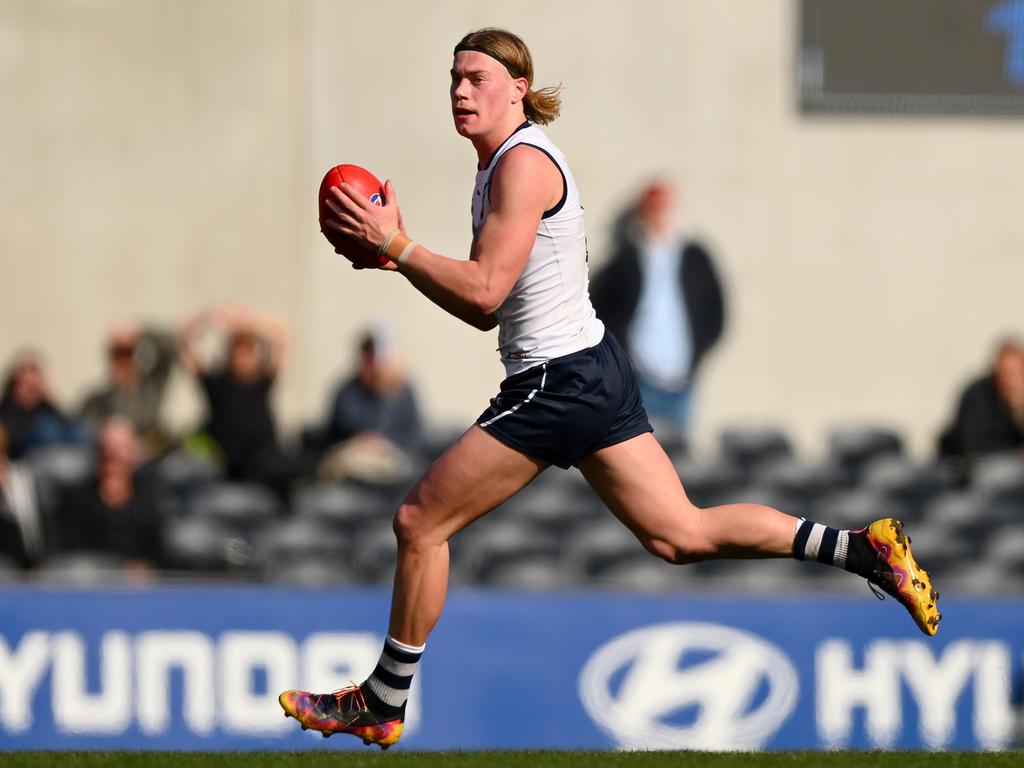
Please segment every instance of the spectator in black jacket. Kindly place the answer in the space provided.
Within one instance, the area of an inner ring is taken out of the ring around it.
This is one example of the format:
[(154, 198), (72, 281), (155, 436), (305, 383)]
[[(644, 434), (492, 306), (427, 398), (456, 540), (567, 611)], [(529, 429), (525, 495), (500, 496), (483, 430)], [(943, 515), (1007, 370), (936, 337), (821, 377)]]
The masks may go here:
[(132, 423), (124, 416), (115, 416), (102, 425), (98, 434), (96, 475), (85, 482), (67, 489), (64, 494), (58, 516), (57, 536), (62, 550), (98, 552), (122, 557), (129, 566), (137, 569), (158, 565), (161, 552), (161, 533), (162, 523), (157, 490), (141, 471), (142, 448)]
[(701, 364), (722, 334), (725, 319), (722, 287), (709, 252), (698, 242), (683, 235), (675, 224), (675, 190), (668, 184), (659, 180), (646, 186), (633, 204), (621, 215), (615, 227), (613, 252), (609, 263), (593, 278), (590, 297), (605, 326), (625, 345), (636, 368), (645, 406), (651, 419), (673, 430), (676, 438), (684, 438), (689, 424), (693, 386)]
[(940, 453), (946, 457), (956, 457), (970, 460), (985, 454), (1024, 448), (1024, 348), (1017, 340), (1005, 340), (999, 345), (991, 370), (969, 384), (961, 394), (952, 423), (940, 438)]

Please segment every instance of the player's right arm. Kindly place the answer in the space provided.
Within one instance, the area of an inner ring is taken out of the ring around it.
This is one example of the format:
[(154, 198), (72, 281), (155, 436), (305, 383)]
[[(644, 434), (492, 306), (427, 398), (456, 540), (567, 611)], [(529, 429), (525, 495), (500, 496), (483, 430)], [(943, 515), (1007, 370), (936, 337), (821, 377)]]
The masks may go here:
[[(501, 159), (491, 179), (490, 210), (474, 240), (469, 260), (451, 259), (417, 244), (401, 265), (393, 264), (421, 293), (444, 310), (476, 328), (488, 331), (496, 325), (495, 314), (517, 281), (531, 252), (543, 213), (562, 196), (562, 179), (557, 167), (542, 153), (527, 145), (510, 149)], [(393, 186), (388, 182), (385, 192), (389, 203), (383, 207), (371, 206), (354, 193), (349, 194), (345, 185), (335, 194), (338, 206), (329, 201), (340, 224), (339, 231), (362, 240), (374, 249), (388, 237), (387, 222), (397, 222), (397, 213), (387, 211), (395, 202)]]

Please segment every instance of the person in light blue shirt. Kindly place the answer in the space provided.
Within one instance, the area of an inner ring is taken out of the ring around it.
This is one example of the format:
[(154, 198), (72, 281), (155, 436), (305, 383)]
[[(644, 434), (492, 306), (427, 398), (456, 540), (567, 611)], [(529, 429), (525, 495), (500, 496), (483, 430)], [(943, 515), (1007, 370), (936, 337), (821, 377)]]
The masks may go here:
[(616, 225), (614, 252), (608, 264), (594, 279), (590, 294), (598, 315), (615, 336), (623, 340), (637, 372), (642, 396), (649, 416), (668, 430), (667, 437), (683, 440), (689, 428), (695, 378), (703, 360), (720, 338), (726, 321), (722, 285), (707, 249), (680, 231), (675, 222), (676, 191), (663, 180), (648, 184)]

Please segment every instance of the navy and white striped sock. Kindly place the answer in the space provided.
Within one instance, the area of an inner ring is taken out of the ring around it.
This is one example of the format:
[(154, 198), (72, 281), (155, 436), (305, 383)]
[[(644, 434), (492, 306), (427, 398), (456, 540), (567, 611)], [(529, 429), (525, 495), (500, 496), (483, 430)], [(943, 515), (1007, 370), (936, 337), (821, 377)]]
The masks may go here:
[(850, 541), (850, 531), (832, 528), (801, 518), (798, 521), (793, 547), (793, 556), (799, 560), (813, 560), (849, 570), (846, 565)]
[(425, 646), (413, 646), (402, 643), (387, 635), (378, 664), (365, 684), (381, 703), (392, 708), (401, 708), (408, 699), (411, 684)]

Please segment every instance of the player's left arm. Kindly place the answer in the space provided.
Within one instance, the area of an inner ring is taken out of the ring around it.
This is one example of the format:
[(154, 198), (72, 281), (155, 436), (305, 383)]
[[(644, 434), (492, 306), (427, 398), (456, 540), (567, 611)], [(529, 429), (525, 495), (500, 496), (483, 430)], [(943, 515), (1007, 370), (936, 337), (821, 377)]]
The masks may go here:
[[(531, 147), (521, 146), (509, 150), (501, 159), (492, 176), (490, 191), (490, 210), (474, 240), (469, 260), (453, 259), (433, 252), (418, 243), (409, 251), (401, 266), (393, 262), (388, 267), (398, 268), (417, 289), (438, 306), (473, 326), (487, 331), (496, 325), (494, 314), (504, 301), (522, 272), (533, 246), (542, 214), (561, 198), (563, 181), (557, 167), (542, 153)], [(388, 202), (384, 209), (361, 205), (361, 201), (342, 186), (344, 210), (338, 209), (339, 218), (348, 225), (347, 234), (359, 236), (371, 246), (384, 241), (384, 228), (376, 223), (388, 220), (387, 209), (394, 201), (394, 191), (389, 182), (385, 190)]]

